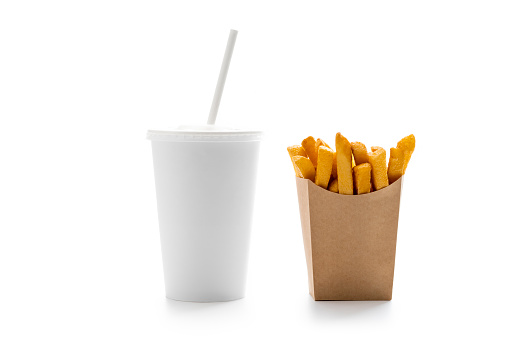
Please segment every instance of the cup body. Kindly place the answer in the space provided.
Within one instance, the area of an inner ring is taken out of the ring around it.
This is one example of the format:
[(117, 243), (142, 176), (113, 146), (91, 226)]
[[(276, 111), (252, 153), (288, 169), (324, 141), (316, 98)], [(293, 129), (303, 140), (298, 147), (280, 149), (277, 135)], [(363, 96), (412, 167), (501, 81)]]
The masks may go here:
[(244, 297), (245, 289), (252, 217), (260, 140), (210, 139), (204, 140), (162, 140), (152, 139), (152, 147), (160, 234), (166, 293), (167, 298), (184, 301), (207, 302), (236, 300)]

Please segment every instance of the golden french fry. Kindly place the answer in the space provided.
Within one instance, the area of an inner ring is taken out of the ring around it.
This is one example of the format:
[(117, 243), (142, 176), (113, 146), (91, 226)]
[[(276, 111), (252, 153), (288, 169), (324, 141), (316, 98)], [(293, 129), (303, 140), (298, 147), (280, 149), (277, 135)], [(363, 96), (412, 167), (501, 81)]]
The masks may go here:
[(303, 178), (308, 179), (312, 181), (314, 181), (315, 177), (315, 168), (312, 163), (311, 160), (305, 157), (301, 156), (296, 156), (292, 158)]
[(293, 164), (296, 175), (297, 176), (302, 178), (303, 177), (298, 168), (295, 164), (293, 157), (297, 156), (301, 156), (305, 157), (307, 156), (305, 151), (302, 147), (301, 145), (295, 145), (287, 148), (289, 154)]
[(397, 148), (398, 148), (404, 151), (404, 161), (403, 174), (405, 174), (406, 170), (407, 167), (413, 152), (415, 148), (415, 137), (412, 133), (411, 135), (407, 136), (400, 140), (397, 144)]
[[(337, 178), (336, 154), (337, 153), (333, 151), (333, 161), (332, 174), (331, 178)], [(315, 148), (318, 155), (318, 150), (320, 146), (324, 146), (332, 150), (332, 148), (326, 143), (322, 139), (318, 138), (316, 140), (316, 146)]]
[(317, 168), (316, 171), (315, 184), (323, 188), (327, 189), (330, 179), (332, 170), (333, 158), (333, 151), (329, 148), (324, 146), (320, 146), (318, 150)]
[(306, 152), (308, 157), (311, 161), (314, 167), (316, 168), (317, 164), (317, 154), (316, 143), (315, 139), (311, 136), (308, 137), (301, 142), (302, 146)]
[(353, 168), (354, 178), (354, 183), (356, 194), (361, 194), (370, 193), (371, 189), (371, 165), (368, 163), (364, 163), (359, 165), (358, 165)]
[(359, 142), (352, 142), (351, 144), (353, 156), (354, 156), (356, 166), (357, 165), (359, 165), (363, 163), (367, 163), (368, 161), (368, 153), (366, 147), (363, 143)]
[(338, 193), (338, 181), (339, 180), (335, 179), (331, 181), (328, 186), (328, 190), (335, 193)]
[(390, 155), (388, 169), (388, 176), (389, 184), (391, 184), (400, 178), (403, 174), (404, 170), (405, 158), (405, 154), (403, 150), (399, 148), (390, 148)]
[(333, 159), (332, 174), (331, 172), (332, 176), (333, 179), (337, 179), (337, 154), (334, 150), (333, 155)]
[(371, 147), (372, 152), (368, 153), (368, 161), (371, 166), (372, 170), (372, 175), (373, 189), (376, 191), (388, 186), (388, 180), (386, 160), (386, 152), (383, 148), (379, 147)]
[(316, 141), (316, 146), (315, 148), (318, 153), (318, 149), (320, 146), (324, 146), (330, 149), (331, 149), (331, 147), (321, 139), (319, 138), (317, 138)]
[(352, 154), (350, 142), (340, 133), (337, 133), (335, 142), (336, 144), (336, 156), (338, 183), (338, 193), (342, 194), (353, 195), (353, 187), (352, 164)]

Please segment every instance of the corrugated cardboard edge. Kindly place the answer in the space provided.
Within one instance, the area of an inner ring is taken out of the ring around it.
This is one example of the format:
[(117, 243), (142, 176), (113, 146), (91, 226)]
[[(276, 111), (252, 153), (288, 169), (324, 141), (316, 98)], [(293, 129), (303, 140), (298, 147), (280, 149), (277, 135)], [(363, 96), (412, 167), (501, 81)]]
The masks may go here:
[[(315, 185), (312, 181), (296, 177), (298, 195), (302, 229), (308, 273), (309, 292), (315, 300), (392, 300), (392, 285), (391, 283), (390, 294), (383, 297), (364, 299), (325, 299), (315, 294), (313, 262), (313, 250), (317, 244), (313, 244), (311, 225), (313, 221), (311, 217), (310, 207), (313, 202), (309, 200), (319, 195), (323, 198), (332, 199), (338, 203), (349, 201), (349, 202), (373, 199), (377, 200), (381, 198), (397, 195), (398, 197), (396, 211), (396, 233), (394, 241), (397, 242), (397, 219), (399, 219), (399, 208), (403, 178), (398, 179), (397, 181), (382, 190), (363, 195), (356, 195), (352, 196), (333, 193)], [(394, 271), (394, 267), (391, 276), (393, 277)]]
[(297, 177), (297, 189), (301, 222), (302, 227), (302, 231), (308, 274), (308, 278), (309, 292), (314, 298), (312, 254), (311, 234), (310, 223), (309, 195), (308, 192), (308, 182), (311, 183), (309, 180), (303, 179)]

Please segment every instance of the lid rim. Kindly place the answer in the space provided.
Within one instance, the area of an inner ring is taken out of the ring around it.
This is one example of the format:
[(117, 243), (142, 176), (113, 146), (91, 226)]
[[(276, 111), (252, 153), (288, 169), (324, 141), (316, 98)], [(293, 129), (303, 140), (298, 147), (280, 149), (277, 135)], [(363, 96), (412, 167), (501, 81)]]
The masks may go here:
[(186, 142), (215, 141), (233, 142), (240, 141), (258, 141), (262, 139), (263, 133), (262, 131), (223, 131), (219, 132), (209, 131), (172, 131), (152, 130), (148, 130), (146, 136), (147, 139), (161, 141), (182, 141)]

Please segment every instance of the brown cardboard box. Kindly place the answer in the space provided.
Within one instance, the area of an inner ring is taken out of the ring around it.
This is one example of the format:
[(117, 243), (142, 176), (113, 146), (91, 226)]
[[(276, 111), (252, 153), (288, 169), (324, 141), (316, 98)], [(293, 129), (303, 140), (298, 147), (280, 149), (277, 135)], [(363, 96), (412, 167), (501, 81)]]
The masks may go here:
[(330, 192), (316, 185), (311, 181), (297, 177), (297, 188), (304, 244), (308, 271), (309, 291), (315, 300), (391, 300), (392, 294), (393, 278), (402, 177), (382, 190), (361, 195), (344, 195)]

